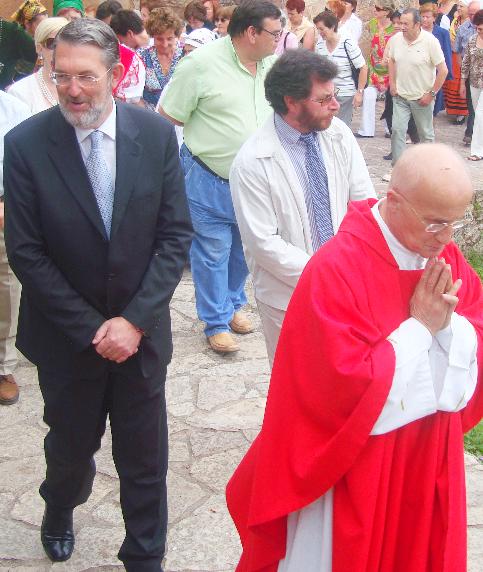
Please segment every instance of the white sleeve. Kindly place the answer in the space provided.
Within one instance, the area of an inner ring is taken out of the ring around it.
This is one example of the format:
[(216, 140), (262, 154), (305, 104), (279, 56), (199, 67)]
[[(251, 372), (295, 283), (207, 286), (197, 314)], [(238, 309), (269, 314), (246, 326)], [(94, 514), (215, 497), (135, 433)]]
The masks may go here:
[(403, 322), (388, 338), (394, 348), (396, 359), (396, 365), (392, 385), (386, 402), (381, 413), (374, 426), (371, 435), (384, 434), (437, 411), (437, 403), (434, 389), (429, 357), (429, 351), (432, 345), (433, 337), (427, 328), (414, 318), (409, 318)]
[(442, 411), (455, 412), (464, 408), (475, 392), (477, 381), (477, 337), (473, 326), (467, 319), (454, 312), (449, 327), (436, 334), (429, 354), (437, 402), (437, 409)]
[(375, 435), (386, 433), (439, 410), (451, 412), (459, 411), (467, 404), (475, 391), (477, 379), (477, 337), (473, 327), (463, 316), (453, 313), (450, 325), (436, 334), (434, 338), (422, 324), (413, 318), (406, 320), (388, 338), (394, 348), (396, 356), (396, 366), (392, 386), (385, 405), (371, 433)]

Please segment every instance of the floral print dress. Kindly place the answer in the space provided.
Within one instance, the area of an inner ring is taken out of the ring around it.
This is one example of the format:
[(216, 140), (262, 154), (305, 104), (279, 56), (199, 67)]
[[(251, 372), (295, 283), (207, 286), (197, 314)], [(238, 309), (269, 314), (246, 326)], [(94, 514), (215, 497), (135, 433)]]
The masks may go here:
[(369, 21), (369, 28), (371, 39), (370, 49), (368, 63), (368, 85), (372, 85), (380, 92), (385, 92), (389, 86), (389, 78), (387, 66), (383, 64), (384, 53), (387, 42), (394, 33), (394, 29), (392, 23), (384, 29), (383, 35), (379, 31), (377, 20), (374, 18)]
[(170, 80), (176, 66), (183, 54), (181, 46), (178, 45), (174, 52), (169, 70), (165, 75), (158, 58), (156, 47), (152, 46), (140, 49), (138, 53), (144, 64), (146, 69), (146, 77), (145, 86), (143, 94), (143, 99), (148, 108), (155, 109), (157, 105), (164, 88)]

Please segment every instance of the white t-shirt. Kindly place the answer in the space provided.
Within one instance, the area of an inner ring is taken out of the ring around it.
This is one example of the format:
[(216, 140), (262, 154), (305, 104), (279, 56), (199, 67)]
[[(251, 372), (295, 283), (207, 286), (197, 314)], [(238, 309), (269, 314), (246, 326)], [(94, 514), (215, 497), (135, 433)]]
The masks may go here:
[(357, 87), (353, 82), (350, 62), (347, 56), (349, 56), (354, 66), (359, 69), (365, 65), (365, 60), (360, 49), (355, 41), (349, 36), (339, 37), (339, 41), (333, 52), (329, 52), (326, 42), (320, 36), (316, 45), (316, 52), (323, 56), (325, 56), (336, 64), (338, 68), (338, 73), (334, 81), (335, 86), (339, 89), (339, 97), (351, 97), (356, 93)]

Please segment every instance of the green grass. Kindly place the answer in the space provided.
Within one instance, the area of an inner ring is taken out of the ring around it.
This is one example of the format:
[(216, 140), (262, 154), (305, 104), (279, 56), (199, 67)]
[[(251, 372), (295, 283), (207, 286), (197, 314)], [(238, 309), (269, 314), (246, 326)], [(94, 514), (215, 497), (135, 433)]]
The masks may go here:
[[(465, 436), (465, 448), (467, 452), (476, 456), (481, 460), (483, 460), (483, 420), (476, 427)], [(468, 260), (483, 281), (483, 255), (473, 252), (468, 255)]]
[(467, 258), (469, 262), (478, 274), (483, 281), (483, 255), (477, 253), (473, 251), (474, 252), (470, 252)]

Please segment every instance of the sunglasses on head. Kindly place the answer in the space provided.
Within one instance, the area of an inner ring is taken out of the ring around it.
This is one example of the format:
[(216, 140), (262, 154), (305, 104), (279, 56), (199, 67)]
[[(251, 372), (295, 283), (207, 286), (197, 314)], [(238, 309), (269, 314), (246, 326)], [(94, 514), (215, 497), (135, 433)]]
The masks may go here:
[(41, 42), (41, 45), (47, 49), (49, 50), (53, 50), (55, 41), (55, 38), (47, 38), (45, 41)]

